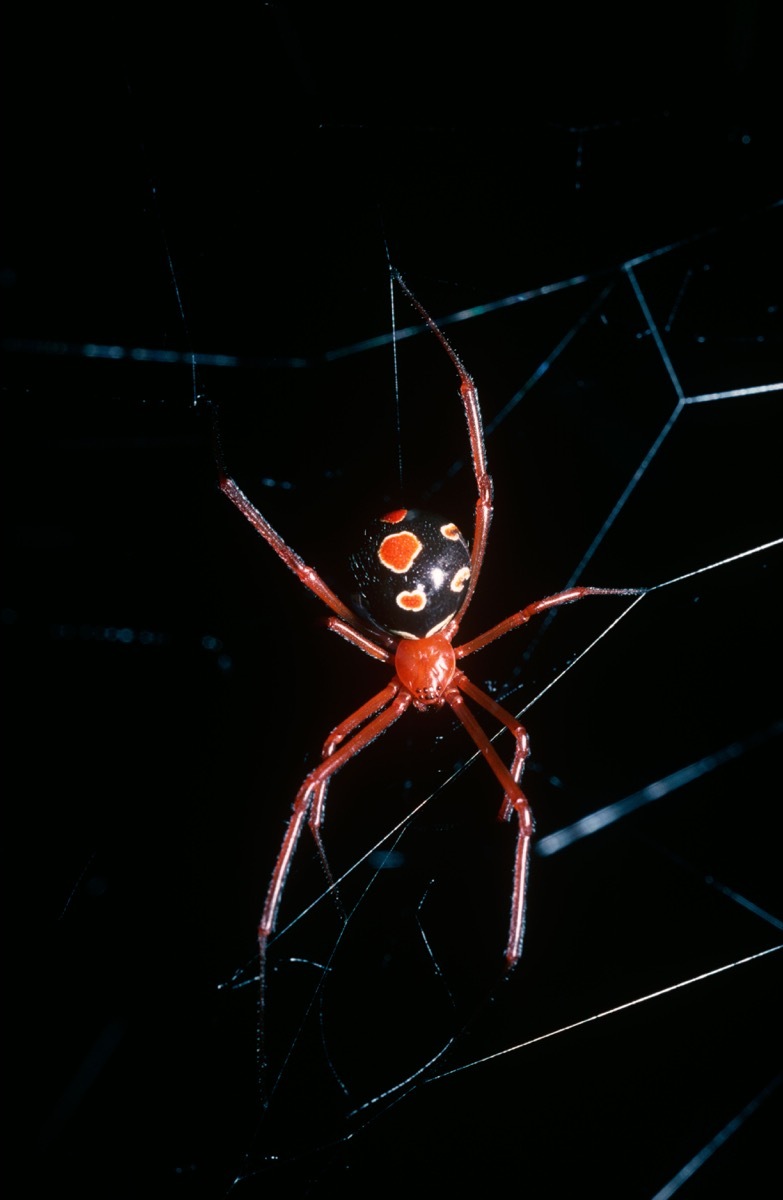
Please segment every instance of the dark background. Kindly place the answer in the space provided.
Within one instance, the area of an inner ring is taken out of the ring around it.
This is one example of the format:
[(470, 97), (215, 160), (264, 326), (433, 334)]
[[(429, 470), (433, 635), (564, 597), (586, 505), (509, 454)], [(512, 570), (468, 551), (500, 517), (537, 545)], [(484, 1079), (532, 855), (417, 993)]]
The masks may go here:
[[(453, 1075), (434, 1077), (765, 950), (780, 942), (779, 775), (780, 546), (654, 592), (524, 716), (534, 749), (525, 780), (542, 836), (734, 745), (729, 760), (559, 855), (533, 859), (525, 955), (513, 977), (502, 981), (513, 834), (495, 821), (499, 786), (480, 762), (454, 775), (471, 751), (450, 714), (408, 717), (334, 781), (324, 837), (335, 875), (347, 870), (417, 806), (388, 870), (365, 860), (341, 886), (346, 928), (328, 898), (282, 934), (324, 887), (307, 835), (294, 862), (268, 967), (266, 1111), (257, 1075), (256, 921), (292, 799), (330, 728), (386, 681), (383, 669), (322, 629), (320, 608), (217, 491), (203, 395), (219, 406), (230, 470), (272, 522), (343, 596), (352, 588), (344, 566), (362, 519), (403, 498), (423, 498), (470, 531), (475, 490), (453, 371), (431, 337), (400, 343), (400, 435), (395, 407), (386, 251), (435, 318), (464, 314), (448, 332), (479, 385), (498, 504), (488, 558), (465, 637), (566, 584), (676, 407), (676, 393), (623, 264), (629, 263), (686, 397), (781, 381), (779, 33), (771, 4), (710, 6), (691, 31), (675, 7), (656, 6), (626, 23), (592, 5), (580, 15), (434, 6), (285, 5), (161, 23), (163, 12), (7, 30), (3, 401), (6, 976), (12, 1194), (52, 1185), (89, 1197), (362, 1194), (385, 1187), (516, 1187), (530, 1196), (654, 1196), (740, 1115), (739, 1127), (682, 1188), (682, 1196), (761, 1195), (779, 1166), (780, 1090), (754, 1104), (779, 1074), (779, 954), (769, 956)], [(594, 585), (653, 586), (781, 537), (779, 390), (685, 408), (582, 574)], [(624, 602), (593, 600), (505, 640), (466, 663), (473, 678), (518, 713), (621, 613)], [(398, 294), (397, 326), (416, 323)]]

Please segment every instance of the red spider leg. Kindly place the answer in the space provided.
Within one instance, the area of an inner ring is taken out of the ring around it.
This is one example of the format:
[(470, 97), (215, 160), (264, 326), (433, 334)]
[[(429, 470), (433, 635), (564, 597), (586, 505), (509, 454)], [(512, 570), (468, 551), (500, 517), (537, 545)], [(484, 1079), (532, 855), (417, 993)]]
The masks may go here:
[(460, 378), (460, 391), (467, 420), (473, 467), (478, 493), (475, 514), (474, 534), (471, 551), (471, 573), (466, 593), (458, 614), (448, 625), (445, 634), (449, 639), (453, 637), (472, 599), (478, 580), (486, 549), (493, 508), (493, 482), (488, 470), (482, 419), (475, 383), (456, 352), (442, 331), (410, 290), (401, 275), (395, 270), (393, 274), (406, 296), (439, 341), (454, 365)]
[(325, 583), (314, 569), (306, 564), (286, 543), (241, 490), (234, 480), (220, 471), (219, 487), (276, 552), (281, 559), (296, 575), (301, 582), (320, 599), (349, 626), (355, 626), (357, 618), (350, 610)]
[(450, 639), (455, 635), (473, 597), (485, 555), (493, 509), (493, 482), (487, 469), (481, 413), (478, 402), (478, 394), (473, 382), (456, 359), (462, 377), (461, 392), (467, 418), (474, 470), (478, 491), (475, 513), (474, 535), (471, 550), (471, 570), (465, 597), (458, 613), (448, 626), (446, 633)]
[[(336, 618), (327, 618), (327, 628), (337, 633), (372, 657), (384, 662), (392, 662), (394, 654), (380, 646), (369, 636), (350, 626)], [(389, 644), (393, 646), (393, 639), (389, 636)], [(378, 636), (388, 636), (379, 632)]]
[[(506, 950), (506, 959), (509, 969), (513, 968), (521, 955), (524, 927), (530, 840), (533, 829), (532, 815), (529, 804), (518, 784), (529, 750), (528, 737), (523, 725), (459, 671), (454, 676), (455, 685), (513, 733), (517, 745), (509, 774), (515, 787), (510, 791), (505, 782), (503, 765), (495, 754), (489, 740), (464, 704), (457, 706), (451, 696), (447, 699), (504, 787), (504, 800), (500, 816), (507, 821), (515, 811), (519, 822), (515, 855), (514, 879), (509, 932)], [(532, 603), (476, 638), (454, 649), (455, 657), (459, 659), (481, 649), (506, 633), (524, 624), (539, 612), (594, 595), (638, 595), (642, 589), (609, 589), (577, 587)]]
[[(341, 723), (332, 731), (323, 748), (322, 754), (324, 758), (331, 754), (348, 735), (392, 699), (398, 689), (391, 684)], [(352, 628), (336, 618), (328, 618), (326, 627), (337, 633), (372, 657), (384, 662), (391, 662), (394, 656), (383, 648), (378, 646), (366, 635)], [(323, 807), (329, 782), (325, 782), (318, 787), (313, 800), (309, 823), (317, 843), (326, 874), (331, 879), (331, 874), (323, 849), (320, 832), (323, 821)]]
[[(525, 763), (530, 753), (529, 737), (523, 725), (485, 692), (470, 681), (462, 672), (458, 672), (455, 678), (458, 687), (467, 695), (482, 707), (510, 731), (515, 740), (515, 751), (510, 770), (511, 777), (518, 783)], [(504, 795), (504, 801), (499, 814), (501, 819), (509, 820), (514, 810), (513, 804), (508, 797)]]
[[(352, 733), (392, 701), (400, 689), (400, 684), (394, 680), (333, 729), (325, 743), (322, 752), (322, 759), (328, 759), (345, 740)], [(320, 846), (320, 832), (323, 821), (323, 808), (329, 780), (325, 780), (314, 789), (309, 818), (309, 823), (314, 836)]]
[[(307, 777), (297, 793), (289, 823), (270, 882), (258, 930), (258, 937), (262, 968), (264, 963), (267, 940), (274, 930), (282, 894), (304, 821), (309, 815), (313, 801), (313, 794), (321, 787), (348, 761), (389, 728), (411, 704), (413, 698), (406, 692), (400, 693), (400, 685), (395, 681), (384, 690), (393, 697), (388, 707), (373, 718), (366, 726), (324, 759)], [(353, 720), (375, 702), (371, 701), (336, 729), (349, 727)]]
[[(522, 727), (511, 771), (507, 769), (492, 745), (489, 738), (468, 708), (458, 690), (451, 689), (445, 698), (466, 729), (504, 789), (504, 810), (513, 810), (519, 819), (515, 855), (511, 915), (505, 956), (508, 969), (512, 969), (520, 959), (524, 929), (526, 889), (529, 867), (529, 850), (533, 827), (532, 813), (528, 801), (517, 782), (526, 754), (526, 735)], [(459, 671), (455, 677), (456, 687), (463, 690), (510, 728), (510, 717), (487, 696), (468, 682)]]
[[(392, 701), (399, 691), (399, 684), (393, 681), (332, 730), (322, 750), (322, 759), (328, 758), (349, 735)], [(325, 876), (332, 891), (340, 915), (345, 921), (346, 915), (341, 902), (327, 857), (322, 837), (325, 801), (330, 781), (326, 778), (313, 789), (308, 820), (308, 824), (315, 842)]]
[(535, 615), (550, 608), (574, 602), (590, 596), (621, 595), (641, 595), (644, 589), (616, 589), (608, 588), (577, 587), (545, 598), (533, 603), (502, 621), (481, 635), (455, 648), (455, 655), (459, 660), (481, 649), (506, 633), (526, 623)]

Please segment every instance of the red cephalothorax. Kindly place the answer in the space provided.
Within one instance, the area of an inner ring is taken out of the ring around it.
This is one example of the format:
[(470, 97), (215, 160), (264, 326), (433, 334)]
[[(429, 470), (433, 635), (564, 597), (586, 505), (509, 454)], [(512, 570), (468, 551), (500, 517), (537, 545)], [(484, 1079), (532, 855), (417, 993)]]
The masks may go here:
[[(283, 890), (303, 826), (307, 821), (325, 863), (321, 832), (326, 794), (332, 775), (394, 723), (410, 706), (418, 710), (449, 705), (479, 750), (503, 789), (501, 819), (516, 817), (517, 831), (510, 919), (505, 955), (509, 969), (520, 959), (524, 928), (526, 879), (533, 820), (520, 780), (529, 749), (527, 733), (518, 721), (457, 668), (457, 663), (544, 611), (592, 595), (639, 594), (632, 590), (576, 587), (532, 603), (466, 643), (452, 645), (473, 596), (484, 558), (492, 512), (492, 482), (487, 467), (482, 420), (476, 387), (448, 340), (410, 291), (400, 274), (394, 271), (394, 278), (448, 355), (457, 371), (468, 429), (477, 493), (473, 539), (470, 549), (456, 526), (445, 518), (416, 509), (398, 508), (367, 526), (362, 547), (353, 555), (352, 566), (361, 592), (355, 609), (347, 606), (285, 542), (219, 464), (221, 489), (306, 587), (332, 611), (327, 626), (373, 658), (394, 667), (395, 675), (379, 692), (334, 728), (323, 748), (322, 760), (301, 784), (270, 881), (258, 931), (262, 968), (269, 936), (274, 932)], [(510, 765), (506, 767), (470, 708), (467, 699), (510, 731), (516, 745)]]
[(421, 711), (429, 706), (441, 706), (444, 702), (444, 694), (454, 678), (456, 670), (456, 656), (453, 648), (446, 636), (436, 635), (419, 639), (401, 640), (394, 655), (397, 677), (402, 687), (410, 693), (414, 706)]

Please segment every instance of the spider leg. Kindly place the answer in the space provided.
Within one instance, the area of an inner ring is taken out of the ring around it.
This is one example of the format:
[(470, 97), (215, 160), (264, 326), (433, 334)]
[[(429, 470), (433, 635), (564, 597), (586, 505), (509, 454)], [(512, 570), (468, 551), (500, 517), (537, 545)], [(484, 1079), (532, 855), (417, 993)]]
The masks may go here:
[(461, 622), (473, 597), (483, 563), (485, 555), (493, 509), (493, 483), (487, 467), (482, 419), (477, 390), (470, 376), (466, 373), (457, 359), (461, 380), (461, 392), (467, 420), (473, 465), (478, 492), (475, 510), (474, 534), (471, 551), (471, 569), (465, 598), (456, 617), (450, 623), (447, 636), (453, 637)]
[[(461, 671), (456, 681), (459, 688), (512, 733), (515, 740), (515, 751), (510, 770), (513, 780), (518, 783), (530, 752), (529, 738), (526, 730), (519, 721), (485, 692), (470, 681)], [(504, 794), (504, 802), (499, 815), (502, 820), (509, 820), (514, 810), (513, 799)]]
[(458, 717), (504, 788), (504, 805), (500, 815), (509, 816), (512, 811), (516, 813), (518, 824), (513, 876), (513, 889), (510, 920), (505, 957), (508, 970), (515, 966), (521, 955), (525, 918), (525, 907), (529, 860), (530, 842), (533, 831), (533, 820), (530, 806), (518, 783), (527, 753), (527, 736), (520, 725), (516, 732), (517, 746), (511, 770), (507, 769), (493, 747), (490, 740), (468, 708), (458, 690), (462, 690), (495, 715), (513, 732), (513, 718), (467, 680), (460, 671), (455, 678), (456, 687), (450, 690), (446, 700)]
[[(400, 688), (393, 682), (333, 729), (322, 750), (322, 757), (326, 758), (333, 753), (346, 737), (393, 699)], [(393, 657), (390, 653), (377, 645), (368, 637), (333, 616), (327, 620), (327, 627), (337, 633), (372, 657), (384, 662), (390, 662)], [(309, 822), (327, 878), (333, 883), (321, 837), (321, 830), (326, 793), (329, 781), (325, 781), (315, 789), (311, 807)]]
[(225, 494), (275, 551), (281, 559), (296, 575), (302, 584), (317, 596), (340, 618), (349, 626), (356, 626), (357, 618), (351, 611), (327, 585), (313, 568), (307, 565), (287, 544), (242, 491), (233, 479), (221, 472), (219, 480), (220, 489)]
[[(322, 789), (320, 801), (322, 810), (325, 788), (332, 776), (348, 761), (389, 728), (411, 704), (411, 696), (406, 692), (399, 693), (399, 684), (393, 683), (334, 730), (333, 738), (342, 730), (345, 737), (355, 725), (375, 712), (378, 713), (365, 726), (335, 749), (306, 777), (295, 798), (293, 810), (270, 881), (258, 930), (258, 940), (263, 970), (267, 942), (275, 927), (283, 890), (304, 823), (309, 817), (319, 789)], [(378, 705), (387, 694), (392, 699), (385, 711), (377, 712)]]
[(339, 617), (349, 625), (356, 627), (358, 622), (355, 615), (326, 584), (314, 569), (304, 562), (276, 531), (226, 471), (217, 406), (208, 401), (212, 422), (212, 442), (220, 489), (272, 548), (289, 569), (293, 571), (302, 584), (317, 596)]
[(623, 595), (641, 595), (645, 589), (624, 589), (576, 587), (566, 591), (547, 597), (533, 603), (502, 621), (481, 635), (455, 648), (455, 655), (459, 660), (481, 649), (506, 633), (526, 623), (534, 616), (548, 609), (577, 601), (590, 596)]
[[(354, 731), (391, 702), (400, 690), (400, 685), (394, 681), (363, 705), (333, 729), (323, 747), (322, 756), (324, 760), (332, 756), (337, 749)], [(320, 831), (323, 821), (325, 799), (329, 782), (326, 778), (314, 789), (309, 818), (309, 824), (317, 843), (321, 849)]]
[[(332, 730), (322, 750), (322, 759), (328, 758), (349, 735), (377, 712), (389, 704), (400, 689), (394, 681)], [(339, 914), (344, 921), (346, 916), (332, 874), (321, 835), (326, 797), (330, 781), (326, 779), (313, 789), (308, 822), (328, 885), (332, 890)], [(333, 621), (339, 624), (335, 618), (330, 618), (329, 625)]]
[(450, 623), (445, 632), (449, 641), (456, 631), (472, 599), (484, 559), (493, 509), (493, 484), (488, 469), (482, 418), (477, 389), (473, 380), (443, 332), (410, 290), (398, 271), (393, 270), (392, 274), (403, 291), (448, 355), (457, 371), (460, 381), (460, 392), (467, 420), (473, 468), (479, 496), (476, 503), (474, 534), (471, 553), (471, 573), (466, 593), (457, 616)]
[(392, 662), (393, 654), (376, 643), (371, 637), (335, 617), (327, 618), (327, 627), (332, 631), (338, 634), (370, 656), (384, 662)]

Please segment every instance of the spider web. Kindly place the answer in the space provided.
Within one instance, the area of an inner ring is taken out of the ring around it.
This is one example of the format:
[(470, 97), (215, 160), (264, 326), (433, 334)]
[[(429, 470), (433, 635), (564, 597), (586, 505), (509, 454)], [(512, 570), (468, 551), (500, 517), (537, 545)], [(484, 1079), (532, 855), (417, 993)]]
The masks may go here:
[[(772, 41), (765, 11), (693, 43), (659, 11), (647, 43), (618, 58), (597, 30), (529, 30), (522, 63), (486, 16), (468, 27), (383, 27), (360, 60), (347, 54), (348, 13), (317, 19), (294, 5), (265, 9), (263, 35), (246, 58), (233, 37), (126, 46), (123, 62), (71, 74), (38, 60), (17, 91), (19, 185), (9, 247), (5, 454), (7, 565), (2, 613), (9, 700), (7, 873), (18, 951), (11, 985), (25, 1057), (13, 1091), (36, 1142), (21, 1156), (26, 1178), (79, 1180), (81, 1194), (293, 1195), (334, 1188), (365, 1193), (377, 1180), (495, 1185), (515, 1174), (532, 1195), (560, 1195), (587, 1183), (606, 1197), (747, 1194), (769, 1177), (779, 1113), (779, 740), (781, 288), (778, 133), (765, 83)], [(254, 1055), (257, 996), (254, 927), (291, 800), (330, 728), (384, 682), (377, 665), (322, 631), (318, 608), (215, 491), (209, 441), (194, 387), (219, 402), (231, 472), (293, 546), (344, 596), (351, 586), (343, 566), (364, 518), (403, 495), (421, 498), (470, 531), (475, 491), (452, 367), (397, 297), (399, 407), (395, 398), (384, 242), (412, 288), (447, 331), (479, 387), (497, 496), (489, 553), (464, 637), (570, 582), (651, 588), (641, 601), (587, 600), (468, 659), (469, 675), (525, 720), (533, 747), (524, 782), (538, 822), (523, 959), (510, 979), (500, 975), (510, 892), (512, 831), (496, 822), (498, 786), (449, 716), (409, 716), (335, 779), (324, 837), (347, 921), (342, 920), (307, 839), (296, 856), (268, 965), (266, 1108), (262, 1109)], [(25, 102), (45, 86), (47, 121), (26, 117)], [(470, 47), (470, 87), (451, 74)]]

